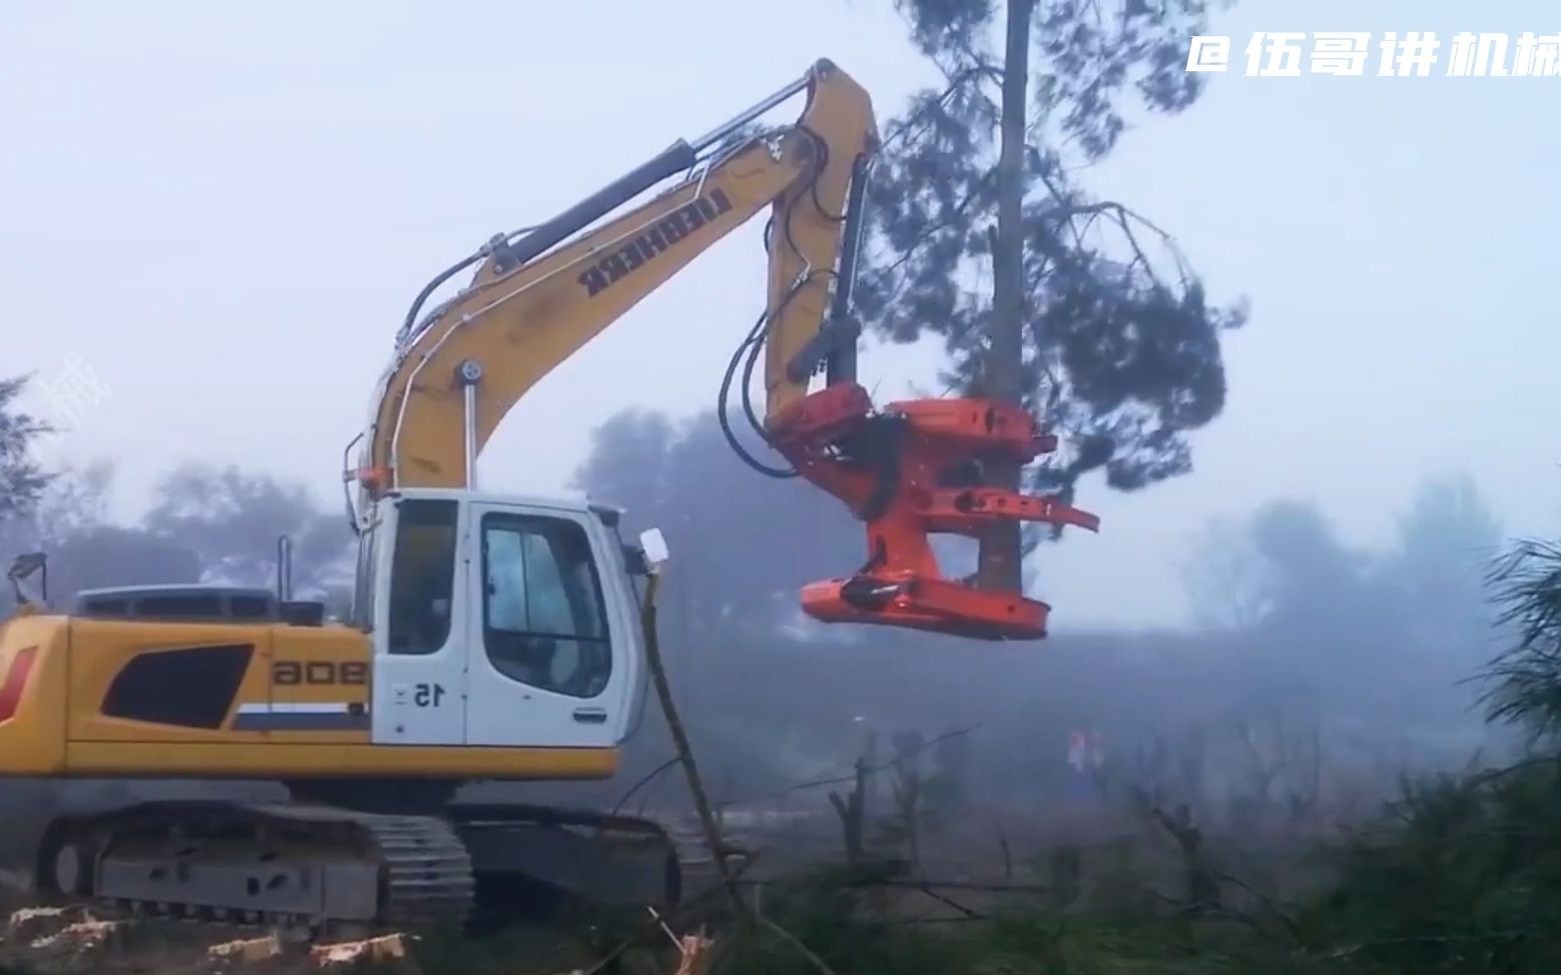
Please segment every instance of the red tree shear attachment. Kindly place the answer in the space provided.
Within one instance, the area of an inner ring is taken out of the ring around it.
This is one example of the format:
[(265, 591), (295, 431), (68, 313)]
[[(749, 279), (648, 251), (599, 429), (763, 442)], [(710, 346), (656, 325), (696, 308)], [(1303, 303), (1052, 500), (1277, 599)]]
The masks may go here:
[(987, 639), (1037, 639), (1045, 636), (1049, 605), (1014, 593), (989, 592), (942, 578), (928, 537), (931, 532), (975, 536), (995, 520), (1035, 521), (1098, 530), (1099, 518), (1050, 498), (988, 487), (959, 486), (962, 470), (985, 458), (1003, 458), (1023, 464), (1056, 447), (1056, 437), (1042, 433), (1027, 412), (1014, 405), (978, 399), (933, 399), (896, 402), (876, 412), (865, 389), (853, 383), (839, 383), (806, 397), (776, 423), (771, 442), (805, 478), (840, 498), (867, 527), (869, 560), (854, 576), (812, 583), (803, 589), (802, 604), (806, 613), (822, 621), (875, 623)]

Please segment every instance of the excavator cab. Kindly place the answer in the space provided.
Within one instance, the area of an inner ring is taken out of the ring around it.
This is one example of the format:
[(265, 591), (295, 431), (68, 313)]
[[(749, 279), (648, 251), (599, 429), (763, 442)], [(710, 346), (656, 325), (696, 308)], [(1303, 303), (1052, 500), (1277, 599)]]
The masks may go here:
[[(372, 741), (377, 744), (611, 748), (629, 734), (644, 675), (633, 562), (616, 535), (616, 513), (596, 506), (502, 497), (452, 489), (406, 489), (376, 501), (362, 531), (357, 620), (371, 635), (373, 647)], [(637, 560), (665, 560), (664, 545), (657, 551), (635, 553)]]

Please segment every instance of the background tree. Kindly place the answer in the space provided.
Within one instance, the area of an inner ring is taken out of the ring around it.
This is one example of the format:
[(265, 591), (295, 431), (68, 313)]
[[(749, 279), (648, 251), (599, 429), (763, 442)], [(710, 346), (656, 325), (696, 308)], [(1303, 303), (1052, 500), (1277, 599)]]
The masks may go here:
[(73, 535), (108, 522), (108, 507), (115, 475), (115, 465), (109, 460), (96, 460), (81, 466), (66, 464), (56, 471), (49, 484), (40, 495), (33, 513), (33, 520), (40, 547), (51, 549)]
[(1335, 618), (1358, 620), (1356, 598), (1366, 585), (1367, 560), (1365, 554), (1350, 550), (1338, 538), (1331, 523), (1314, 503), (1287, 499), (1268, 503), (1256, 512), (1250, 526), (1250, 542), (1262, 566), (1254, 583), (1259, 587), (1266, 610), (1262, 622), (1269, 630), (1311, 629), (1307, 621)]
[(157, 500), (144, 519), (145, 528), (162, 539), (196, 552), (208, 581), (267, 587), (275, 581), (277, 541), (285, 533), (294, 544), (294, 589), (298, 596), (326, 597), (339, 603), (342, 590), (350, 585), (352, 535), (343, 515), (320, 506), (306, 487), (234, 468), (195, 464), (179, 467), (160, 483)]
[(26, 387), (29, 376), (0, 380), (0, 523), (25, 513), (35, 504), (51, 477), (41, 468), (33, 454), (33, 449), (39, 437), (51, 432), (51, 427), (40, 419), (21, 410), (17, 402)]
[(1264, 573), (1267, 567), (1250, 539), (1248, 521), (1227, 517), (1217, 517), (1206, 526), (1195, 543), (1191, 556), (1183, 566), (1185, 587), (1193, 622), (1198, 627), (1213, 631), (1248, 630), (1257, 625), (1269, 610), (1267, 584)]
[(1470, 653), (1486, 646), (1493, 615), (1487, 605), (1483, 566), (1500, 545), (1500, 526), (1469, 475), (1461, 473), (1422, 481), (1399, 521), (1394, 545), (1376, 553), (1355, 550), (1341, 542), (1328, 518), (1312, 502), (1286, 498), (1265, 503), (1244, 520), (1219, 519), (1210, 524), (1187, 571), (1188, 592), (1198, 622), (1230, 628), (1313, 633), (1330, 617), (1356, 629), (1370, 619), (1383, 620), (1382, 629), (1393, 634), (1389, 642), (1406, 653), (1476, 664)]
[(51, 570), (51, 601), (58, 607), (65, 607), (80, 590), (135, 585), (170, 585), (196, 583), (201, 580), (202, 568), (198, 555), (190, 549), (139, 528), (105, 524), (95, 524), (75, 530), (49, 551)]
[(807, 582), (849, 573), (867, 557), (863, 529), (838, 502), (804, 483), (757, 477), (732, 452), (711, 412), (676, 427), (660, 415), (630, 411), (617, 415), (595, 431), (591, 450), (572, 483), (594, 501), (625, 507), (624, 538), (652, 526), (662, 529), (674, 554), (667, 571), (662, 600), (665, 633), (680, 637), (727, 622), (735, 629), (759, 633), (796, 618), (798, 590)]
[(1467, 473), (1423, 481), (1409, 509), (1399, 519), (1399, 542), (1388, 569), (1392, 580), (1391, 591), (1399, 615), (1405, 622), (1406, 636), (1422, 654), (1473, 668), (1488, 657), (1495, 614), (1486, 599), (1485, 568), (1498, 553), (1503, 539), (1500, 524)]
[[(49, 556), (49, 601), (54, 608), (68, 609), (77, 593), (84, 589), (130, 585), (195, 583), (201, 579), (202, 567), (196, 551), (160, 537), (140, 526), (115, 525), (108, 520), (107, 507), (112, 490), (114, 470), (111, 464), (99, 461), (80, 468), (67, 467), (54, 473), (25, 515), (17, 515), (0, 524), (0, 553), (41, 550)], [(8, 604), (13, 595), (8, 592), (1, 598)]]
[(345, 614), (350, 597), (353, 540), (341, 514), (319, 506), (304, 486), (233, 468), (190, 465), (175, 470), (158, 486), (152, 507), (137, 524), (115, 524), (106, 515), (115, 472), (109, 463), (100, 462), (57, 472), (36, 496), (25, 514), (0, 520), (0, 553), (42, 549), (49, 554), (51, 604), (66, 608), (79, 590), (112, 586), (212, 582), (270, 587), (275, 582), (277, 538), (284, 533), (294, 540), (294, 590), (298, 597), (324, 599), (333, 611)]
[(1235, 706), (1238, 713), (1265, 713), (1283, 704), (1295, 706), (1301, 720), (1322, 720), (1362, 741), (1368, 738), (1385, 745), (1388, 729), (1457, 752), (1487, 733), (1471, 709), (1475, 698), (1466, 683), (1490, 655), (1492, 616), (1481, 577), (1484, 561), (1499, 543), (1499, 528), (1470, 477), (1462, 474), (1423, 481), (1400, 519), (1397, 539), (1375, 551), (1357, 549), (1341, 540), (1332, 523), (1312, 502), (1289, 499), (1266, 503), (1242, 521), (1217, 521), (1189, 572), (1189, 591), (1199, 621), (1217, 620), (1250, 650), (1241, 665), (1247, 686)]
[[(906, 343), (930, 334), (941, 338), (951, 358), (944, 380), (963, 392), (1023, 402), (1066, 436), (1067, 448), (1035, 465), (1028, 478), (1035, 487), (1071, 498), (1081, 475), (1102, 468), (1109, 487), (1132, 491), (1192, 468), (1186, 433), (1207, 423), (1222, 410), (1226, 392), (1218, 334), (1245, 321), (1245, 309), (1214, 306), (1167, 234), (1122, 203), (1093, 197), (1072, 175), (1113, 152), (1135, 109), (1170, 114), (1186, 109), (1200, 94), (1202, 76), (1183, 70), (1189, 37), (1207, 24), (1205, 0), (1009, 0), (897, 0), (915, 43), (943, 75), (943, 87), (917, 93), (906, 112), (885, 129), (885, 145), (870, 192), (872, 230), (857, 307), (880, 335)], [(1020, 532), (1004, 525), (981, 541), (981, 584), (1009, 590), (1020, 587)], [(1022, 473), (1014, 466), (988, 466), (987, 483), (1019, 488)]]

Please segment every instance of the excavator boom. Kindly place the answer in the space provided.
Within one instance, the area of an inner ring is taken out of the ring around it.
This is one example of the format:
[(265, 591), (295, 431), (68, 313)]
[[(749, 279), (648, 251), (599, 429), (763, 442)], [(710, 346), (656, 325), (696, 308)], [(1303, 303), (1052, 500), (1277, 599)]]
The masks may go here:
[[(858, 328), (848, 312), (868, 165), (879, 142), (870, 97), (855, 81), (823, 59), (803, 78), (692, 143), (683, 141), (551, 220), (521, 235), (501, 237), (432, 281), (413, 306), (377, 395), (359, 475), (362, 509), (391, 490), (470, 487), (476, 457), (503, 418), (536, 383), (720, 239), (766, 208), (771, 214), (766, 313), (734, 357), (722, 386), (721, 417), (739, 363), (744, 407), (757, 434), (792, 465), (780, 470), (753, 459), (728, 430), (728, 440), (751, 466), (769, 476), (800, 476), (840, 498), (868, 528), (869, 560), (858, 573), (803, 589), (802, 608), (819, 620), (901, 626), (986, 639), (1032, 639), (1045, 635), (1048, 606), (1017, 593), (987, 593), (941, 578), (928, 533), (975, 534), (994, 519), (1023, 519), (1096, 528), (1095, 518), (1058, 502), (989, 488), (974, 496), (947, 487), (957, 471), (997, 454), (1025, 463), (1056, 443), (1014, 406), (975, 400), (918, 401), (876, 410), (854, 377)], [(791, 95), (806, 90), (808, 102), (797, 124), (743, 140), (734, 138), (742, 126)], [(438, 285), (473, 264), (480, 264), (468, 287), (419, 320), (420, 305)], [(593, 229), (585, 228), (660, 181), (687, 172), (673, 187)], [(763, 416), (748, 403), (748, 384), (763, 347)], [(823, 371), (825, 388), (810, 392), (810, 379)]]
[[(772, 249), (766, 385), (770, 412), (784, 409), (804, 396), (812, 370), (794, 379), (783, 366), (813, 342), (824, 320), (841, 239), (843, 210), (857, 162), (873, 150), (877, 137), (870, 99), (861, 87), (828, 61), (820, 61), (805, 77), (704, 137), (674, 146), (595, 195), (515, 240), (497, 239), (476, 256), (482, 262), (467, 288), (402, 331), (391, 367), (381, 382), (368, 439), (368, 474), (371, 490), (411, 487), (461, 487), (469, 484), (467, 450), (479, 453), (500, 421), (531, 387), (722, 238), (768, 207), (776, 220)], [(753, 113), (805, 88), (809, 103), (797, 125), (732, 144), (725, 142)], [(687, 176), (652, 199), (566, 242), (561, 240), (654, 184), (684, 170)], [(465, 396), (475, 386), (470, 439), (450, 435), (468, 427)], [(697, 151), (713, 145), (715, 154), (702, 160)]]

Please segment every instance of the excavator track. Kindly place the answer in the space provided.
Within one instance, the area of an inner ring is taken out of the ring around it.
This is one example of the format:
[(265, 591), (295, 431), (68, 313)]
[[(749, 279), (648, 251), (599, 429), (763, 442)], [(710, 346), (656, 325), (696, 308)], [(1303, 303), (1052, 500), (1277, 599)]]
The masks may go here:
[(241, 924), (327, 925), (340, 922), (407, 926), (463, 922), (473, 908), (475, 883), (470, 855), (451, 823), (441, 817), (375, 814), (328, 806), (185, 801), (148, 803), (55, 823), (40, 852), (39, 879), (44, 888), (136, 911)]
[(388, 924), (413, 926), (434, 923), (461, 923), (469, 916), (474, 904), (475, 879), (470, 855), (450, 822), (440, 817), (365, 813), (333, 807), (283, 804), (249, 807), (259, 813), (301, 822), (352, 824), (370, 836), (381, 870), (378, 910), (374, 919)]
[(388, 923), (414, 925), (427, 922), (465, 922), (475, 903), (475, 879), (469, 853), (448, 822), (433, 817), (373, 816), (373, 824), (364, 824), (373, 830), (383, 857), (386, 876), (385, 901), (381, 909), (382, 916)]
[(384, 814), (315, 803), (146, 802), (102, 813), (64, 818), (53, 823), (39, 851), (38, 882), (44, 891), (134, 912), (247, 926), (408, 928), (464, 924), (478, 912), (479, 876), (527, 876), (594, 901), (669, 906), (684, 898), (685, 877), (701, 887), (707, 880), (701, 850), (649, 820), (523, 806), (452, 807), (446, 815)]

